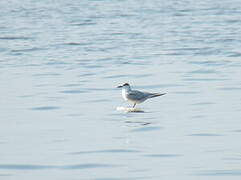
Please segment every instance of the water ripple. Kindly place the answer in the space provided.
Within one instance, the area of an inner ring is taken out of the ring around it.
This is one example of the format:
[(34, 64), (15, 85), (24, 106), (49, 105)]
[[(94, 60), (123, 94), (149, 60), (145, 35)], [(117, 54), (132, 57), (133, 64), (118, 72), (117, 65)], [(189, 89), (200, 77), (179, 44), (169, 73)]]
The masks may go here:
[(82, 151), (69, 153), (73, 155), (86, 154), (90, 154), (105, 153), (138, 153), (142, 151), (127, 149), (106, 149), (108, 150), (104, 150), (90, 151)]
[(187, 81), (224, 81), (229, 79), (223, 78), (185, 78), (182, 80)]
[(33, 38), (22, 36), (7, 36), (5, 37), (0, 37), (0, 40), (28, 40)]
[(144, 177), (124, 177), (118, 178), (114, 177), (106, 178), (97, 178), (93, 180), (132, 180), (147, 179), (153, 179), (153, 177), (146, 177), (142, 176)]
[(201, 136), (205, 137), (206, 136), (210, 137), (215, 136), (224, 136), (220, 134), (210, 133), (193, 133), (195, 134), (190, 134), (187, 136)]
[(176, 91), (178, 92), (174, 92), (172, 93), (179, 94), (200, 94), (200, 92), (196, 91)]
[(91, 19), (85, 19), (87, 20), (83, 20), (80, 22), (72, 22), (71, 25), (74, 26), (87, 26), (94, 25), (98, 24)]
[(65, 165), (60, 166), (56, 165), (42, 165), (24, 164), (0, 164), (0, 169), (17, 170), (37, 170), (54, 169), (67, 169), (65, 170), (72, 169), (70, 170), (77, 169), (82, 169), (99, 168), (105, 168), (114, 167), (118, 165), (105, 164), (97, 163), (86, 163), (88, 164), (83, 164)]
[(38, 170), (47, 169), (56, 168), (57, 166), (41, 165), (34, 165), (18, 164), (0, 164), (0, 169), (6, 169), (11, 170), (9, 169), (22, 170)]
[(210, 102), (201, 102), (199, 103), (194, 103), (191, 105), (198, 106), (202, 106), (205, 105), (203, 106), (208, 105), (212, 105), (216, 103)]
[(240, 91), (241, 89), (241, 87), (227, 87), (225, 88), (219, 88), (219, 90), (230, 91)]
[(215, 70), (210, 70), (201, 69), (197, 70), (191, 71), (188, 73), (195, 74), (214, 74), (219, 73)]
[(73, 42), (67, 42), (69, 43), (64, 43), (64, 45), (73, 46), (84, 46), (89, 45), (89, 43), (85, 43)]
[(12, 176), (12, 174), (0, 174), (0, 177), (7, 176)]
[(34, 48), (20, 49), (15, 49), (11, 50), (12, 53), (16, 53), (27, 52), (31, 52), (36, 51), (47, 50), (44, 48), (32, 47)]
[(32, 76), (40, 77), (45, 76), (58, 76), (62, 74), (58, 73), (49, 72), (47, 73), (41, 73), (33, 74)]
[(37, 107), (31, 108), (31, 110), (42, 111), (56, 110), (60, 109), (60, 107), (56, 106), (40, 106), (42, 107)]
[(156, 158), (157, 157), (162, 158), (166, 158), (179, 157), (184, 155), (178, 154), (149, 154), (147, 155), (143, 155), (146, 157), (152, 157)]
[(84, 93), (87, 91), (83, 90), (63, 90), (65, 91), (60, 91), (60, 93), (69, 94), (77, 94)]
[(209, 60), (211, 61), (190, 61), (187, 63), (191, 64), (204, 65), (208, 67), (217, 66), (222, 66), (228, 63), (231, 63), (228, 61), (213, 61)]
[(59, 169), (82, 169), (97, 168), (106, 168), (113, 167), (116, 165), (104, 164), (94, 163), (92, 164), (80, 164), (72, 165), (58, 166)]
[(237, 157), (238, 158), (235, 157), (231, 158), (222, 158), (225, 160), (231, 161), (229, 160), (234, 161), (241, 161), (241, 158)]
[(141, 128), (137, 128), (133, 130), (130, 131), (133, 132), (145, 132), (154, 131), (158, 131), (163, 128), (159, 127), (143, 127)]
[(135, 78), (141, 77), (139, 78), (144, 77), (148, 77), (153, 75), (151, 74), (126, 74), (124, 75), (117, 75), (105, 76), (104, 78), (110, 79), (121, 78), (127, 77), (132, 78), (130, 77)]
[(235, 132), (241, 133), (241, 129), (239, 129), (237, 130), (232, 131)]
[(201, 171), (195, 174), (195, 175), (202, 176), (241, 176), (241, 169), (239, 170), (209, 170)]
[(241, 53), (237, 52), (233, 52), (229, 55), (227, 56), (229, 57), (241, 57)]
[(94, 103), (105, 102), (109, 102), (112, 100), (110, 99), (96, 99), (92, 100), (88, 100), (83, 102), (90, 103)]

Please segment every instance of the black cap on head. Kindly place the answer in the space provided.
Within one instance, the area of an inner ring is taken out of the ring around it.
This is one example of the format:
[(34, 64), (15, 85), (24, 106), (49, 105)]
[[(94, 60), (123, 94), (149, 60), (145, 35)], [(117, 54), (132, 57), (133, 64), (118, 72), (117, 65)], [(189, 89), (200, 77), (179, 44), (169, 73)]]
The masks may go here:
[(131, 86), (127, 83), (125, 83), (116, 87), (119, 88), (120, 88), (124, 86)]

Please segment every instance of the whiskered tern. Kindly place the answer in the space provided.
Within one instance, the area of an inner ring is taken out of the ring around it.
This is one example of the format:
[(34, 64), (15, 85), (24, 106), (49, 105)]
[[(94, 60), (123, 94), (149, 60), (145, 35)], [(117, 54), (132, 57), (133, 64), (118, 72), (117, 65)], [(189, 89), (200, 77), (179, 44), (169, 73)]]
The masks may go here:
[(116, 88), (122, 88), (122, 98), (123, 96), (124, 100), (129, 101), (132, 103), (134, 103), (133, 108), (137, 105), (135, 104), (139, 104), (150, 98), (161, 96), (167, 94), (165, 93), (153, 93), (145, 92), (134, 90), (133, 91), (128, 83), (125, 83), (121, 85)]

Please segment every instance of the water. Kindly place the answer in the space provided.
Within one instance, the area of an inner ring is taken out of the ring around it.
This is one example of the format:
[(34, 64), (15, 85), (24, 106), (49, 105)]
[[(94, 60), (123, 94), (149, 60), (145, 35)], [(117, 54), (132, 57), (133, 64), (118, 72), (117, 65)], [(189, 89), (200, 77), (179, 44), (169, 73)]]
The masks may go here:
[[(0, 124), (0, 179), (6, 180), (21, 179), (73, 179), (109, 180), (142, 179), (191, 179), (240, 179), (241, 173), (241, 126), (240, 122), (241, 100), (240, 96), (241, 88), (241, 15), (240, 0), (205, 0), (200, 2), (184, 0), (178, 1), (133, 0), (115, 1), (51, 1), (11, 0), (0, 2)], [(120, 90), (115, 88), (119, 83), (128, 82), (136, 89), (154, 92), (167, 93), (167, 95), (149, 100), (138, 106), (146, 113), (124, 113), (115, 110), (119, 106), (129, 106), (122, 100)]]

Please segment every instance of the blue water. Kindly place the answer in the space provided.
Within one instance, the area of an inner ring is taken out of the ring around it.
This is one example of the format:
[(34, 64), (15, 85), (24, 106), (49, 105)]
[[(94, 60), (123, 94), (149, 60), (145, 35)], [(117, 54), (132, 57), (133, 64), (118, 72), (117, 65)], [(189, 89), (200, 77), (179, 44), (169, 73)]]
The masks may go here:
[[(0, 1), (0, 179), (7, 180), (23, 179), (27, 180), (38, 179), (64, 180), (89, 179), (93, 180), (178, 179), (191, 180), (195, 179), (236, 180), (241, 179), (241, 96), (241, 8), (239, 0), (204, 0), (199, 2), (186, 0), (157, 1), (131, 0), (56, 1), (48, 0), (37, 1), (31, 0)], [(155, 98), (137, 106), (145, 113), (124, 113), (115, 109), (119, 106), (131, 106), (122, 99), (120, 90), (114, 87), (124, 82), (128, 82), (136, 89), (153, 92), (168, 93), (164, 96)]]

